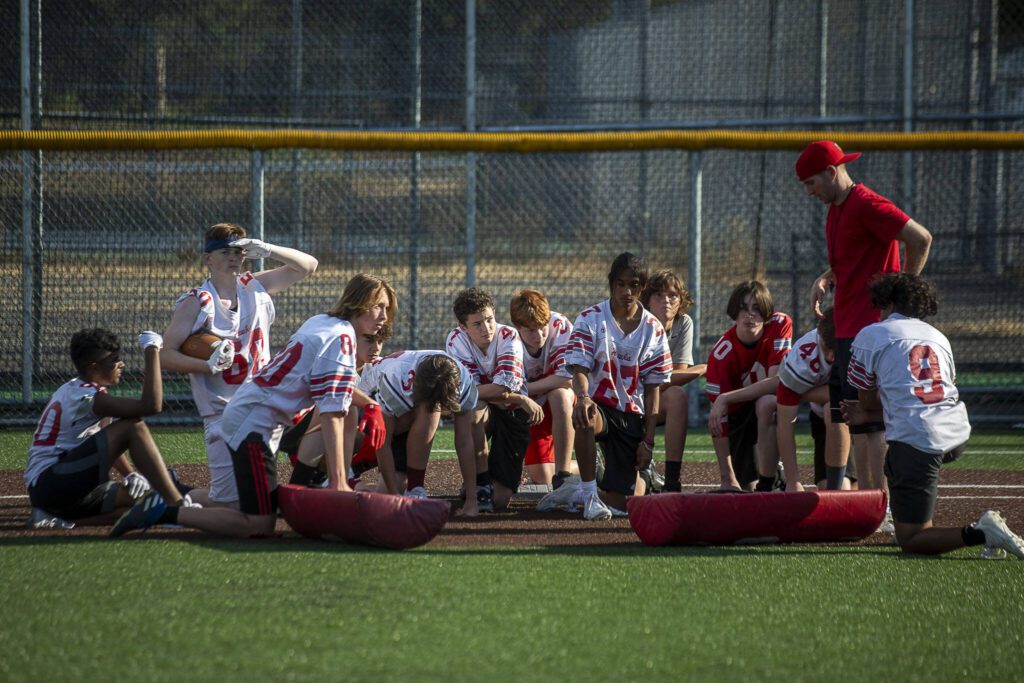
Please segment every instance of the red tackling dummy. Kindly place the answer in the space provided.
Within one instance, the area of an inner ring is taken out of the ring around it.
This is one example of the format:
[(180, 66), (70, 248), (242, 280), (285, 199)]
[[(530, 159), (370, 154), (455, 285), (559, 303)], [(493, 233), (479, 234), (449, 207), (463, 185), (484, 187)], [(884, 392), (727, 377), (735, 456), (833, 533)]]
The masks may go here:
[(413, 548), (429, 542), (443, 528), (449, 517), (449, 503), (437, 500), (419, 500), (381, 493), (359, 492), (341, 492), (284, 484), (279, 487), (279, 506), (283, 517), (293, 529), (305, 537), (397, 549)]
[(877, 530), (886, 512), (886, 497), (883, 490), (851, 491), (736, 493), (665, 493), (652, 496), (632, 497), (627, 502), (630, 524), (646, 545), (721, 545), (737, 543), (809, 542), (831, 542), (863, 539)]

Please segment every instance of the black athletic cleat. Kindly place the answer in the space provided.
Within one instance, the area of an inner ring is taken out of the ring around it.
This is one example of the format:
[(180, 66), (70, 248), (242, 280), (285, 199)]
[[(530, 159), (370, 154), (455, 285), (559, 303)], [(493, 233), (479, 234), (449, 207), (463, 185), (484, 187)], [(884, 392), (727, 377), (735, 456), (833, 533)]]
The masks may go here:
[(491, 486), (487, 485), (488, 486), (477, 486), (477, 500), (479, 512), (483, 513), (485, 512), (490, 513), (494, 512), (493, 490)]
[(113, 538), (119, 537), (132, 530), (139, 529), (146, 529), (158, 522), (167, 508), (166, 503), (156, 490), (151, 490), (126, 511), (111, 529), (109, 536)]
[(639, 472), (639, 475), (646, 485), (646, 494), (658, 493), (662, 491), (666, 483), (665, 479), (657, 470), (653, 459), (647, 467)]
[(666, 480), (662, 488), (662, 492), (674, 492), (678, 493), (682, 491), (681, 482), (677, 481), (670, 481)]
[(787, 487), (787, 482), (781, 462), (777, 466), (775, 480), (772, 487), (774, 491), (786, 491)]

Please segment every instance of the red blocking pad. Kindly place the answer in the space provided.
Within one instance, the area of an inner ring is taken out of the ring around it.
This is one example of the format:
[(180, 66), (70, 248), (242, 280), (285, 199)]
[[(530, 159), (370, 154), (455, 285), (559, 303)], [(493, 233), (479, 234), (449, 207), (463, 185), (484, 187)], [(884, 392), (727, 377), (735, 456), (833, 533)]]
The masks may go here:
[(427, 543), (437, 535), (447, 522), (449, 515), (449, 504), (443, 501), (414, 499), (380, 493), (331, 491), (323, 489), (314, 489), (288, 484), (279, 486), (278, 496), (281, 515), (294, 530), (305, 537), (397, 549), (413, 548)]
[(737, 493), (666, 493), (629, 499), (627, 505), (631, 526), (646, 545), (721, 545), (739, 543), (800, 542), (805, 543), (860, 540), (876, 531), (885, 515), (887, 499), (883, 490), (850, 491)]

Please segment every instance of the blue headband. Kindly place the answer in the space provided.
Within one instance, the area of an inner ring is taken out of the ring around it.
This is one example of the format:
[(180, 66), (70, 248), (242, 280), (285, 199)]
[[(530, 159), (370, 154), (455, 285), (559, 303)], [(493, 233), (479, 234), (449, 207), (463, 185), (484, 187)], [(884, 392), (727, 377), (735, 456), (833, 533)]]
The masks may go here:
[(204, 252), (208, 253), (229, 247), (232, 242), (236, 241), (236, 237), (231, 239), (207, 240), (204, 247)]

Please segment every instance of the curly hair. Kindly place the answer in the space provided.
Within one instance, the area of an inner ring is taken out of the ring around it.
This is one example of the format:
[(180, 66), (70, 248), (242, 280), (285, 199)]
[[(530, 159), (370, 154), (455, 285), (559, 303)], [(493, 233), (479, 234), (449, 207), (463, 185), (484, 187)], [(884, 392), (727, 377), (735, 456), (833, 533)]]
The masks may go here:
[(109, 355), (120, 351), (121, 345), (116, 335), (104, 328), (82, 329), (72, 335), (69, 346), (69, 354), (79, 376), (84, 378), (90, 364), (96, 362)]
[(641, 302), (645, 308), (649, 308), (649, 299), (657, 292), (674, 292), (678, 294), (680, 299), (680, 307), (677, 315), (680, 316), (686, 313), (692, 308), (694, 301), (691, 295), (685, 287), (679, 277), (672, 270), (660, 270), (651, 275), (641, 296)]
[(883, 310), (892, 306), (895, 313), (922, 320), (937, 313), (938, 309), (937, 291), (931, 283), (919, 276), (906, 273), (892, 273), (875, 280), (869, 288), (873, 306)]
[(743, 301), (748, 295), (752, 295), (755, 303), (761, 314), (766, 320), (772, 316), (775, 311), (771, 293), (765, 284), (756, 280), (740, 282), (734, 289), (727, 304), (727, 315), (735, 322), (743, 306)]
[(342, 296), (326, 314), (345, 320), (350, 320), (369, 311), (377, 302), (382, 292), (386, 294), (388, 299), (387, 324), (392, 324), (397, 311), (397, 298), (394, 290), (390, 284), (382, 278), (369, 274), (361, 273), (352, 277), (346, 285)]
[(459, 324), (465, 325), (469, 315), (481, 313), (487, 308), (494, 310), (494, 300), (490, 295), (480, 288), (473, 287), (465, 289), (458, 293), (453, 304), (453, 312)]
[(627, 270), (631, 270), (640, 282), (640, 288), (642, 289), (647, 285), (648, 277), (648, 267), (645, 261), (640, 257), (629, 252), (625, 252), (618, 255), (611, 264), (608, 275), (609, 291), (613, 288), (615, 280), (619, 275)]
[(461, 407), (459, 400), (461, 380), (459, 368), (456, 361), (447, 355), (439, 353), (428, 356), (418, 363), (413, 383), (413, 404), (427, 404), (432, 409), (447, 413), (458, 413)]
[(523, 289), (514, 296), (510, 303), (510, 319), (513, 325), (526, 328), (541, 328), (546, 326), (551, 318), (550, 306), (541, 292), (530, 289)]

